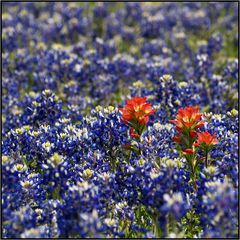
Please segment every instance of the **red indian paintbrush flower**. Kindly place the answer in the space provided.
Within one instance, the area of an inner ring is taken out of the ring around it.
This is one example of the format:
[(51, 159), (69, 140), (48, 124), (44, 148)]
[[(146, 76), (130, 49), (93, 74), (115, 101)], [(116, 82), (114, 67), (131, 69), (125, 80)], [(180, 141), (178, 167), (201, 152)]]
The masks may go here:
[(204, 132), (200, 133), (197, 133), (198, 138), (196, 143), (194, 145), (198, 147), (198, 146), (207, 147), (212, 145), (216, 145), (218, 142), (218, 141), (215, 134), (213, 135), (212, 135), (208, 132)]
[(178, 132), (191, 131), (200, 127), (204, 125), (204, 123), (201, 119), (202, 115), (203, 114), (199, 113), (199, 108), (197, 107), (190, 106), (182, 109), (181, 107), (178, 111), (178, 115), (177, 113), (176, 119), (169, 121), (176, 124), (176, 129)]
[(179, 132), (173, 137), (173, 141), (177, 143), (179, 151), (184, 155), (187, 161), (188, 168), (190, 169), (191, 175), (191, 180), (193, 181), (194, 187), (195, 192), (197, 192), (197, 182), (198, 166), (200, 162), (196, 151), (200, 148), (202, 149), (205, 156), (204, 158), (200, 158), (201, 160), (205, 160), (205, 166), (208, 167), (208, 154), (211, 146), (217, 144), (218, 141), (215, 135), (211, 135), (209, 132), (197, 133), (198, 128), (204, 125), (204, 121), (201, 119), (202, 115), (199, 111), (198, 107), (189, 106), (191, 107), (181, 108), (179, 109), (175, 120), (169, 120), (176, 125), (176, 130)]
[(132, 126), (137, 125), (135, 124), (145, 125), (148, 123), (149, 117), (150, 115), (154, 113), (154, 109), (152, 107), (150, 103), (146, 102), (146, 97), (140, 98), (142, 97), (135, 97), (127, 101), (127, 104), (123, 107), (125, 108), (119, 108), (119, 109), (122, 113), (122, 121)]
[(198, 137), (197, 141), (194, 145), (196, 146), (194, 147), (198, 147), (204, 150), (205, 154), (205, 165), (207, 168), (208, 164), (208, 153), (211, 147), (212, 146), (217, 144), (218, 142), (218, 141), (215, 134), (213, 135), (212, 135), (208, 132), (203, 132), (201, 133), (197, 133)]
[(146, 97), (140, 98), (142, 97), (135, 97), (127, 101), (127, 103), (123, 108), (119, 108), (122, 114), (122, 121), (130, 126), (130, 135), (131, 137), (136, 139), (140, 139), (141, 134), (143, 133), (149, 120), (149, 116), (154, 113), (154, 109), (152, 108), (151, 104), (146, 101)]

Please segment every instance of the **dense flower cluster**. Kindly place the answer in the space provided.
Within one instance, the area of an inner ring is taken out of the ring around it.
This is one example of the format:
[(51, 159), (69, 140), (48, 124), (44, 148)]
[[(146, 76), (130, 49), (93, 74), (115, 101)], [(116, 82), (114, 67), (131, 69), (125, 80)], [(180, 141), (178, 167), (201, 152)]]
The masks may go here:
[(238, 238), (238, 109), (238, 2), (189, 2), (179, 3), (101, 2), (97, 3), (77, 2), (4, 2), (2, 14), (2, 158), (2, 237), (7, 238), (151, 238)]

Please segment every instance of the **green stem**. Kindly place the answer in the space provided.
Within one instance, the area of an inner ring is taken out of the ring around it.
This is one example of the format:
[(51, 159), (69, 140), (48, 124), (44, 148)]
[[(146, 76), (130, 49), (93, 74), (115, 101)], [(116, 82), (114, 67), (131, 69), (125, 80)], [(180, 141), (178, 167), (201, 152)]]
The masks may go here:
[(191, 175), (191, 179), (193, 183), (194, 187), (195, 194), (197, 191), (196, 177), (196, 173), (194, 163), (195, 155), (193, 155), (192, 158), (187, 159), (187, 157), (186, 157), (189, 167), (191, 173), (190, 177)]
[[(195, 193), (197, 193), (197, 189), (196, 178), (196, 167), (194, 166), (195, 159), (195, 155), (194, 153), (192, 161), (193, 167), (192, 165), (193, 171), (193, 177), (194, 187)], [(196, 165), (197, 163), (198, 162), (195, 163)]]
[(158, 214), (153, 215), (151, 217), (153, 222), (154, 228), (154, 233), (157, 238), (160, 238), (162, 234), (161, 228), (160, 227), (158, 223)]
[(207, 169), (208, 165), (208, 151), (206, 149), (205, 156), (205, 166)]
[(196, 178), (196, 174), (194, 172), (194, 187), (195, 193), (197, 193), (197, 189)]

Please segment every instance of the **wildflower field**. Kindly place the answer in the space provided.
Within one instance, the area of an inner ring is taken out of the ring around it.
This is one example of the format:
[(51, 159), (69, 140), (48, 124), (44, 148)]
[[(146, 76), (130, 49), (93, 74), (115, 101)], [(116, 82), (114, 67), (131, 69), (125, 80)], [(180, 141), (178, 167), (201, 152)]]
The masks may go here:
[(2, 9), (2, 173), (2, 238), (9, 238), (214, 238), (238, 238), (238, 48), (238, 2), (162, 2), (158, 3), (88, 2), (2, 2)]

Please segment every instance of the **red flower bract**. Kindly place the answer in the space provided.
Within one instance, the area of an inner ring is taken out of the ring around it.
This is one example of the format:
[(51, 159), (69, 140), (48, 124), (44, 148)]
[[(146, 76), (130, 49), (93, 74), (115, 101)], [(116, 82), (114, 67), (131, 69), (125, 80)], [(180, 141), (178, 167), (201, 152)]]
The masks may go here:
[(130, 128), (130, 133), (129, 133), (132, 138), (136, 138), (136, 139), (140, 137), (140, 135), (132, 128)]
[(191, 131), (200, 127), (203, 126), (204, 122), (200, 120), (203, 114), (199, 113), (199, 108), (197, 107), (190, 106), (182, 109), (181, 107), (178, 111), (178, 115), (177, 113), (176, 119), (169, 121), (176, 124), (176, 130), (179, 132), (187, 131)]
[(134, 125), (140, 124), (141, 125), (145, 125), (148, 123), (149, 117), (150, 115), (154, 113), (154, 109), (152, 107), (150, 103), (146, 102), (146, 97), (140, 98), (142, 97), (135, 97), (127, 101), (127, 103), (123, 108), (119, 108), (119, 109), (122, 113), (122, 121), (134, 127)]
[(177, 143), (181, 143), (181, 134), (177, 134), (177, 135), (173, 137), (173, 141)]
[(194, 150), (190, 148), (186, 148), (188, 149), (183, 149), (182, 152), (184, 155), (190, 155), (188, 154), (192, 155), (194, 152)]
[(213, 135), (212, 135), (208, 132), (204, 132), (200, 133), (197, 133), (198, 138), (196, 143), (193, 145), (197, 146), (204, 145), (210, 146), (211, 145), (215, 145), (219, 142), (218, 141), (215, 134)]

